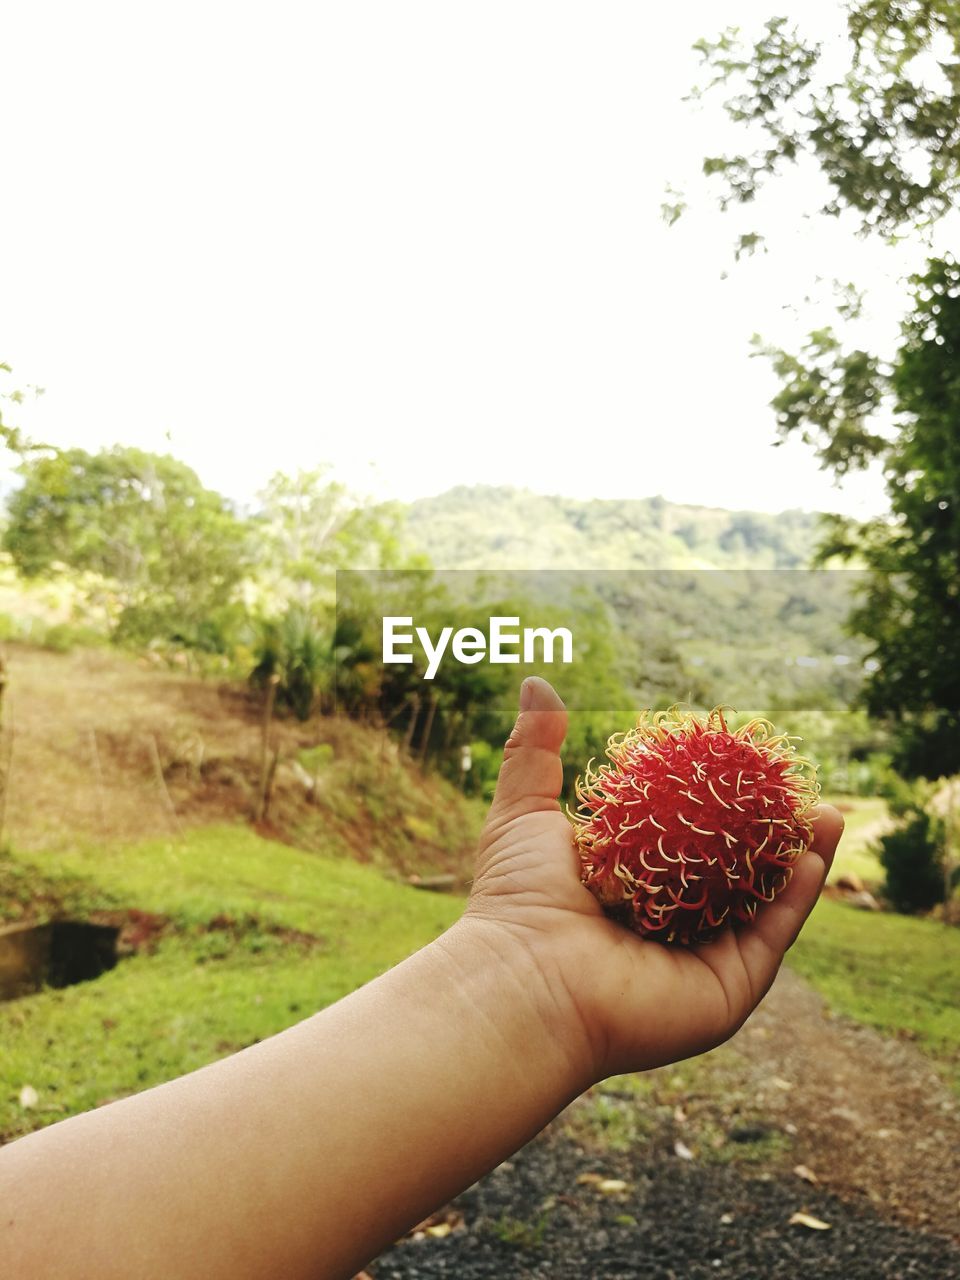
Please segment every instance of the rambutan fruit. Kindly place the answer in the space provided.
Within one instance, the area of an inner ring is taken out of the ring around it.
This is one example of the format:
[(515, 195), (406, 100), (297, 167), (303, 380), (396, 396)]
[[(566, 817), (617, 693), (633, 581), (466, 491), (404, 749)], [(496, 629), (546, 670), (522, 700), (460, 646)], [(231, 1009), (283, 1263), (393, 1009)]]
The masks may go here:
[(721, 707), (701, 718), (677, 706), (663, 713), (643, 712), (634, 730), (612, 736), (605, 750), (609, 761), (577, 780), (578, 813), (573, 814), (583, 882), (609, 915), (643, 936), (669, 943), (688, 944), (710, 941), (731, 918), (751, 922), (760, 902), (771, 901), (789, 882), (794, 863), (814, 837), (809, 815), (818, 793), (813, 766), (797, 754), (790, 737), (775, 734), (772, 724), (758, 718), (738, 729), (729, 729)]

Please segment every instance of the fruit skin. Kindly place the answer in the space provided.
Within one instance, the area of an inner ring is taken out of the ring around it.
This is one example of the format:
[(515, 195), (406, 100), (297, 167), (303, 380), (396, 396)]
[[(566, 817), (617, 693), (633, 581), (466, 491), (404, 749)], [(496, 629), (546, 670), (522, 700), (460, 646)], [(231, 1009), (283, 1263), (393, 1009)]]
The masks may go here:
[(676, 706), (662, 713), (642, 712), (635, 729), (611, 737), (606, 752), (609, 761), (594, 771), (591, 763), (575, 787), (580, 809), (573, 816), (583, 882), (602, 904), (606, 913), (642, 936), (669, 943), (692, 944), (713, 940), (730, 918), (751, 922), (761, 901), (769, 901), (789, 883), (793, 863), (809, 846), (813, 836), (809, 814), (819, 795), (812, 765), (797, 754), (787, 735), (776, 735), (770, 722), (758, 718), (736, 730), (728, 728), (722, 707), (702, 717)]

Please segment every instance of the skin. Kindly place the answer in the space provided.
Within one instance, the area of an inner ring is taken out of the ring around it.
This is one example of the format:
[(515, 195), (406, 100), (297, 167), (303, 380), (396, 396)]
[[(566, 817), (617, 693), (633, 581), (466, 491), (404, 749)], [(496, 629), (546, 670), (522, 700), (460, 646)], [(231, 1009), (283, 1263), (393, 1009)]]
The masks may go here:
[(462, 919), (432, 944), (355, 993), (272, 1039), (182, 1078), (23, 1138), (0, 1151), (0, 1274), (35, 1277), (177, 1277), (189, 1280), (350, 1277), (393, 1240), (523, 1145), (579, 1093), (610, 1074), (646, 1069), (703, 1052), (731, 1036), (755, 1008), (817, 899), (842, 830), (840, 814), (826, 806), (816, 813), (814, 847), (797, 862), (789, 888), (747, 928), (729, 930), (709, 946), (682, 949), (640, 940), (606, 918), (581, 883), (569, 822), (558, 805), (566, 710), (548, 683), (532, 677), (522, 686), (520, 715), (507, 743), (494, 802), (481, 840), (473, 891)]

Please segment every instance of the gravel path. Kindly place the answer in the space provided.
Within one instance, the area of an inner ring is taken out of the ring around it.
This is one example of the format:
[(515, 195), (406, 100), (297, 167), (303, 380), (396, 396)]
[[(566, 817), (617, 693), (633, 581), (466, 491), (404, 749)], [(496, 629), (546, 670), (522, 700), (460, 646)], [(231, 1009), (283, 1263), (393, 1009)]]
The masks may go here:
[[(580, 1280), (643, 1276), (643, 1280), (769, 1280), (820, 1277), (842, 1280), (960, 1280), (960, 1108), (914, 1047), (829, 1014), (819, 997), (797, 976), (785, 970), (758, 1011), (731, 1043), (694, 1062), (605, 1083), (579, 1101), (524, 1150), (460, 1197), (432, 1226), (395, 1246), (368, 1268), (374, 1280), (412, 1280), (416, 1278)], [(829, 1224), (828, 1230), (789, 1221), (795, 1212)]]
[[(831, 1193), (813, 1188), (798, 1194), (794, 1180), (749, 1178), (733, 1167), (704, 1167), (650, 1147), (631, 1157), (605, 1158), (601, 1172), (629, 1184), (622, 1193), (610, 1195), (577, 1179), (598, 1169), (596, 1160), (578, 1150), (572, 1140), (551, 1132), (539, 1139), (456, 1201), (466, 1225), (443, 1238), (412, 1239), (396, 1246), (368, 1269), (375, 1280), (418, 1280), (441, 1276), (465, 1280), (574, 1280), (643, 1278), (647, 1280), (800, 1280), (807, 1277), (841, 1280), (880, 1280), (922, 1277), (926, 1280), (956, 1280), (960, 1275), (960, 1247), (941, 1237), (882, 1220), (873, 1210), (846, 1205)], [(797, 1207), (831, 1224), (830, 1230), (814, 1230), (787, 1222)], [(516, 1239), (520, 1221), (533, 1224), (528, 1239)]]

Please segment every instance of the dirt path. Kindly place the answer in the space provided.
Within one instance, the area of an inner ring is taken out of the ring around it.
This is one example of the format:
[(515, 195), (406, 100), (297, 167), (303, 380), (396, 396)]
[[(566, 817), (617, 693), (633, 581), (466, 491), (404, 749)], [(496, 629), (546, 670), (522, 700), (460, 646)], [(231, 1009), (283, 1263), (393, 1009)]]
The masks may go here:
[[(820, 997), (796, 974), (784, 970), (765, 1002), (730, 1046), (748, 1068), (739, 1090), (755, 1090), (771, 1125), (796, 1127), (791, 1150), (796, 1160), (814, 1169), (823, 1183), (842, 1194), (865, 1197), (886, 1212), (960, 1238), (960, 1100), (947, 1089), (925, 1058), (909, 1043), (883, 1037), (871, 1029), (842, 1018), (831, 1018)], [(791, 1088), (771, 1083), (774, 1077)]]
[[(645, 1280), (694, 1280), (706, 1276), (743, 1280), (814, 1276), (861, 1280), (892, 1277), (960, 1278), (960, 1107), (916, 1049), (829, 1014), (819, 997), (796, 975), (785, 970), (754, 1017), (730, 1044), (694, 1062), (636, 1077), (606, 1082), (577, 1102), (530, 1146), (465, 1194), (436, 1222), (440, 1229), (399, 1244), (369, 1267), (374, 1280), (411, 1280), (415, 1277), (535, 1277), (552, 1280), (643, 1276)], [(829, 1224), (828, 1230), (789, 1221), (796, 1212)]]

